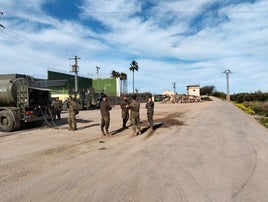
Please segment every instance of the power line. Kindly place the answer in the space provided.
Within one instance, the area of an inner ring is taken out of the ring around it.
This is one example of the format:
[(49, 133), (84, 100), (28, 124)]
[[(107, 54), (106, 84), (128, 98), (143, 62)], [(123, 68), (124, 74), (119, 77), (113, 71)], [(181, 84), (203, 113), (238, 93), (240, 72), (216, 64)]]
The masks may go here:
[[(220, 11), (222, 10), (212, 11), (204, 11), (206, 10), (200, 11), (96, 11), (91, 10), (87, 11), (83, 11), (83, 13), (100, 13), (121, 14), (125, 13), (127, 14), (131, 13), (142, 14), (157, 14), (161, 13), (165, 14), (173, 14), (171, 13), (178, 14), (198, 14), (202, 13), (213, 14), (218, 14), (219, 12), (232, 13), (250, 13), (252, 14), (257, 13), (255, 14), (262, 13), (268, 13), (268, 10), (249, 11), (243, 10), (245, 11), (231, 10), (226, 10)], [(55, 14), (73, 14), (73, 11), (58, 11), (56, 12), (52, 12)], [(25, 12), (9, 11), (5, 11), (5, 13), (14, 14), (27, 13)], [(34, 13), (39, 14), (36, 12), (31, 12)], [(28, 11), (27, 12), (28, 14)]]
[[(1, 26), (4, 30), (6, 28), (1, 24), (0, 23), (0, 28)], [(3, 14), (3, 13), (4, 12), (0, 12), (1, 18)]]
[(35, 49), (40, 49), (48, 53), (57, 57), (66, 57), (66, 55), (60, 53), (48, 47), (41, 44), (36, 44), (38, 43), (34, 42), (28, 38), (23, 36), (20, 34), (14, 31), (10, 31), (9, 29), (5, 28), (6, 29), (1, 31), (7, 36), (5, 37), (7, 37), (12, 40), (17, 42), (25, 46)]

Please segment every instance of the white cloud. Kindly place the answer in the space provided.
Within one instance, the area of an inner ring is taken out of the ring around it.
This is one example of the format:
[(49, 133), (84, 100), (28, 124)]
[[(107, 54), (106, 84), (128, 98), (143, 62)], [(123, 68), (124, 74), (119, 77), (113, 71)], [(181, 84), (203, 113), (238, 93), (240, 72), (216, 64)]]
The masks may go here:
[[(223, 71), (228, 67), (235, 73), (231, 75), (231, 83), (236, 86), (231, 86), (232, 92), (262, 90), (268, 90), (265, 84), (267, 75), (268, 30), (267, 13), (264, 8), (268, 8), (268, 2), (264, 0), (251, 3), (234, 4), (219, 10), (219, 16), (224, 16), (229, 20), (210, 26), (215, 23), (214, 18), (208, 18), (200, 29), (196, 31), (190, 25), (193, 19), (198, 21), (197, 16), (201, 14), (206, 4), (214, 2), (209, 0), (150, 1), (156, 5), (148, 9), (145, 13), (141, 12), (146, 2), (136, 0), (132, 1), (122, 0), (105, 0), (101, 1), (89, 0), (84, 0), (80, 17), (82, 21), (59, 20), (42, 12), (42, 6), (45, 0), (16, 0), (8, 1), (0, 0), (0, 4), (4, 10), (4, 15), (0, 19), (0, 23), (6, 26), (7, 30), (0, 30), (0, 40), (2, 52), (0, 59), (2, 63), (0, 72), (15, 72), (44, 75), (47, 67), (69, 70), (71, 63), (68, 58), (77, 55), (82, 58), (79, 62), (80, 73), (84, 75), (95, 75), (95, 66), (100, 66), (103, 76), (109, 75), (112, 70), (128, 73), (129, 81), (129, 89), (132, 89), (132, 73), (128, 70), (131, 60), (137, 60), (140, 65), (140, 71), (135, 73), (137, 85), (143, 91), (161, 92), (166, 89), (172, 89), (171, 82), (176, 81), (180, 90), (184, 90), (183, 85), (200, 83), (202, 85), (216, 85), (218, 90), (224, 91), (225, 87)], [(94, 28), (82, 22), (93, 20), (107, 28), (105, 32), (96, 32)]]

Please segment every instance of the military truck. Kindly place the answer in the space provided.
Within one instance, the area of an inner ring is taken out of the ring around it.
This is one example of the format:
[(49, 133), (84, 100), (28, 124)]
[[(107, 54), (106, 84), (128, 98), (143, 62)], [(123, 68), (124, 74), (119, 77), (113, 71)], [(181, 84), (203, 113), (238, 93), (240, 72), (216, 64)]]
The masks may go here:
[(40, 125), (47, 119), (51, 119), (49, 108), (50, 93), (49, 89), (45, 88), (38, 87), (37, 82), (34, 81), (33, 78), (26, 75), (14, 74), (2, 74), (0, 77), (0, 130), (7, 132), (17, 130), (26, 125)]
[(80, 92), (77, 97), (77, 98), (78, 106), (79, 104), (81, 110), (84, 109), (91, 109), (98, 108), (99, 102), (98, 97), (94, 90), (94, 88), (90, 87), (92, 88), (89, 88), (87, 92)]
[[(79, 110), (83, 110), (94, 109), (99, 108), (100, 96), (100, 95), (95, 93), (93, 88), (91, 87), (86, 91), (76, 93), (78, 94), (73, 93), (69, 93), (74, 99), (74, 100), (77, 104)], [(63, 100), (62, 110), (66, 111), (68, 107), (68, 99), (66, 98), (67, 99)]]

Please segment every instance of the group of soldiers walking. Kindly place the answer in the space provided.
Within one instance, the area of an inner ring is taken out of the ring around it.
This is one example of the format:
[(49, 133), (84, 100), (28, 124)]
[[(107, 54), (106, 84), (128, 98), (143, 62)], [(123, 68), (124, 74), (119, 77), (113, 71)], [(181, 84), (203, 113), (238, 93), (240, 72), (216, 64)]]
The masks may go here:
[[(121, 101), (120, 105), (122, 112), (122, 118), (123, 122), (122, 125), (122, 129), (126, 129), (128, 120), (130, 119), (133, 131), (133, 136), (140, 135), (141, 135), (141, 131), (140, 110), (140, 103), (136, 100), (137, 96), (133, 95), (130, 102), (127, 98), (128, 97), (124, 96), (122, 101)], [(103, 94), (100, 103), (100, 107), (101, 121), (100, 126), (101, 132), (103, 136), (108, 136), (110, 135), (109, 131), (110, 121), (110, 111), (112, 108), (105, 94)], [(68, 118), (69, 130), (73, 131), (77, 130), (76, 116), (77, 112), (77, 104), (72, 100), (74, 99), (70, 96), (69, 95), (68, 102), (68, 108), (69, 114)], [(153, 130), (153, 121), (154, 107), (154, 103), (151, 96), (150, 96), (145, 106), (147, 110), (147, 117), (149, 124), (149, 129), (151, 133)]]

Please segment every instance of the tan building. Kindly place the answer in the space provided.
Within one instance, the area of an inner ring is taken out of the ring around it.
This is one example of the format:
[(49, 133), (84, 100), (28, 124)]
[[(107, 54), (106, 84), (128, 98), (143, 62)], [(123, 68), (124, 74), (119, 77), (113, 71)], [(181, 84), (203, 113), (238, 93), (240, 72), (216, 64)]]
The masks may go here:
[(195, 96), (200, 97), (200, 85), (188, 85), (187, 88), (187, 95), (190, 96)]

